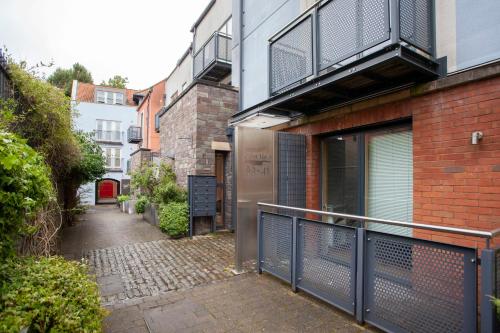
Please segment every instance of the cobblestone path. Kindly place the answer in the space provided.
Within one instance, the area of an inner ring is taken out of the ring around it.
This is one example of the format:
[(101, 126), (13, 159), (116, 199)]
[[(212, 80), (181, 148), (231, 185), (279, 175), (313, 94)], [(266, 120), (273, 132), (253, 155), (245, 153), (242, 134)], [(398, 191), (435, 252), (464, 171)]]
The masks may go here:
[(234, 239), (233, 234), (227, 233), (194, 237), (193, 239), (169, 240), (161, 240), (89, 251), (86, 255), (92, 271), (96, 276), (101, 289), (101, 295), (105, 305), (131, 298), (157, 295), (161, 292), (189, 288), (198, 285), (225, 279), (234, 276), (231, 272), (234, 253)]

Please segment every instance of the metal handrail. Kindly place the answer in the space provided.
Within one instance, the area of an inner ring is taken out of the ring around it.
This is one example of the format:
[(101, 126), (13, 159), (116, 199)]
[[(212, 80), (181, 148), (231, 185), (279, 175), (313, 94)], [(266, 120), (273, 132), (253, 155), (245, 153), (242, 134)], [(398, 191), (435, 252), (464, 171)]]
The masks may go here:
[(424, 224), (382, 219), (363, 216), (348, 214), (329, 212), (317, 210), (293, 207), (273, 204), (258, 202), (257, 206), (291, 210), (301, 212), (333, 217), (340, 217), (367, 222), (379, 223), (384, 224), (419, 229), (443, 232), (483, 238), (490, 239), (500, 234), (500, 228), (490, 231), (485, 231), (448, 227)]

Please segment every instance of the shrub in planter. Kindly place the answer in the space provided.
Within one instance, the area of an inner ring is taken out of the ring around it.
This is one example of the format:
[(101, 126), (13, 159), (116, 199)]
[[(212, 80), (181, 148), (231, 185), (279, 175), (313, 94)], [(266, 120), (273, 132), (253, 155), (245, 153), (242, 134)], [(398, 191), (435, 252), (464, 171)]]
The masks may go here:
[(149, 203), (147, 198), (144, 196), (140, 197), (139, 197), (135, 204), (135, 209), (136, 213), (141, 214), (142, 214), (145, 212), (145, 208), (148, 203)]
[(120, 204), (124, 202), (129, 200), (129, 196), (127, 195), (119, 195), (117, 198), (118, 203), (120, 203)]
[(188, 204), (185, 202), (172, 202), (170, 203), (161, 205), (160, 208), (159, 221), (160, 219), (160, 229), (165, 232), (170, 236), (175, 238), (184, 236), (188, 231), (189, 225), (189, 221)]
[(107, 312), (100, 305), (98, 290), (95, 282), (91, 281), (87, 273), (87, 266), (82, 263), (67, 261), (60, 257), (39, 257), (15, 258), (1, 267), (6, 273), (8, 280), (0, 286), (1, 295), (0, 304), (0, 331), (17, 333), (24, 329), (29, 332), (101, 332), (101, 322)]

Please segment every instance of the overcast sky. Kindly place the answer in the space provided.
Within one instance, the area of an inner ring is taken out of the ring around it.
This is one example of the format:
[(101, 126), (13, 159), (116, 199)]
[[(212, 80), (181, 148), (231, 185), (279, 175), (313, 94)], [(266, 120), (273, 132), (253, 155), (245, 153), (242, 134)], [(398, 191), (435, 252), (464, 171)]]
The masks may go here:
[(0, 46), (6, 46), (16, 60), (26, 60), (31, 64), (41, 61), (54, 60), (56, 67), (69, 68), (74, 62), (79, 62), (92, 72), (95, 84), (116, 74), (129, 77), (128, 87), (138, 89), (146, 88), (166, 77), (174, 67), (177, 61), (187, 48), (192, 39), (190, 29), (210, 0), (185, 0), (181, 1), (163, 0), (0, 0)]

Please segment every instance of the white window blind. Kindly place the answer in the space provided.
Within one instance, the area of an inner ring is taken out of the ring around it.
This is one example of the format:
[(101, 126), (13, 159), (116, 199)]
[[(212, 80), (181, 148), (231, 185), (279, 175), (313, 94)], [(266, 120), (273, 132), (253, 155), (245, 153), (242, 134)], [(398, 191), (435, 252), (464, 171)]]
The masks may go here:
[(105, 103), (105, 95), (103, 91), (97, 91), (97, 102), (100, 103)]
[(115, 93), (115, 104), (119, 104), (122, 105), (124, 104), (123, 100), (123, 96), (124, 97), (122, 93)]
[[(367, 160), (366, 201), (366, 212), (368, 216), (372, 217), (409, 222), (413, 222), (413, 164), (412, 133), (411, 129), (405, 129), (388, 130), (367, 134), (366, 139)], [(370, 223), (368, 227), (373, 230), (402, 235), (411, 236), (412, 232), (410, 228), (399, 227)]]
[(106, 167), (108, 168), (112, 168), (117, 169), (121, 168), (121, 152), (120, 148), (105, 148), (104, 150), (106, 162)]

